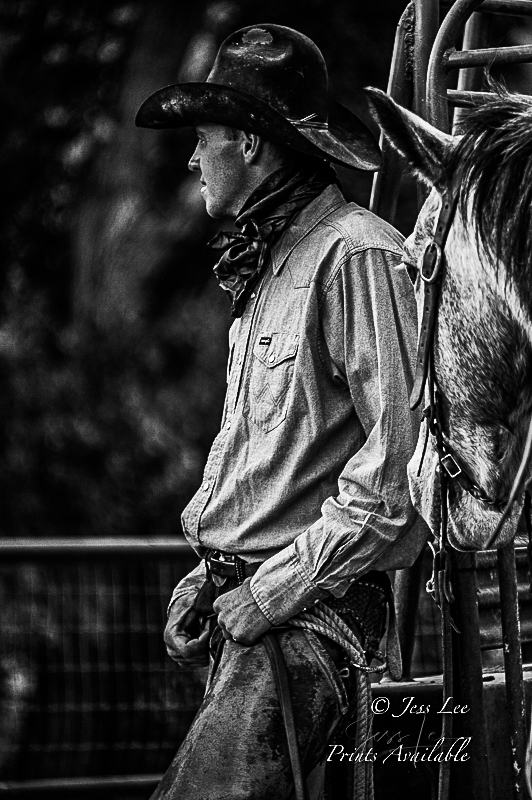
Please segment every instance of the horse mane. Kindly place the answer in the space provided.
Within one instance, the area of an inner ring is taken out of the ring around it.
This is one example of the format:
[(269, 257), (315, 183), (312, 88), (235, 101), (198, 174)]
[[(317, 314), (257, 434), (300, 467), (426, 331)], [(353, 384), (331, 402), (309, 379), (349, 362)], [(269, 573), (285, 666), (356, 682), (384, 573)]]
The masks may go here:
[(532, 259), (532, 99), (522, 95), (512, 95), (499, 85), (495, 85), (496, 97), (473, 109), (462, 117), (459, 133), (463, 136), (452, 150), (449, 162), (443, 171), (450, 176), (460, 165), (463, 171), (460, 211), (466, 220), (470, 201), (473, 214), (472, 221), (477, 237), (494, 257), (496, 268), (504, 261), (508, 277), (518, 282), (529, 303), (532, 297), (530, 276), (526, 274)]

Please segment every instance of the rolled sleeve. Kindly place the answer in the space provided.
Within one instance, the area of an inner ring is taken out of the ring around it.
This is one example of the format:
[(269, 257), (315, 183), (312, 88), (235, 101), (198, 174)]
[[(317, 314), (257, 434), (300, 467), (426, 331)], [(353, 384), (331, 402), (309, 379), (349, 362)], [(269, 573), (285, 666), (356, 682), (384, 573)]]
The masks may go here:
[(269, 559), (260, 567), (251, 580), (250, 589), (257, 604), (268, 620), (274, 625), (279, 624), (299, 612), (327, 596), (327, 592), (315, 585), (307, 574), (297, 555), (294, 544), (282, 550), (274, 557)]

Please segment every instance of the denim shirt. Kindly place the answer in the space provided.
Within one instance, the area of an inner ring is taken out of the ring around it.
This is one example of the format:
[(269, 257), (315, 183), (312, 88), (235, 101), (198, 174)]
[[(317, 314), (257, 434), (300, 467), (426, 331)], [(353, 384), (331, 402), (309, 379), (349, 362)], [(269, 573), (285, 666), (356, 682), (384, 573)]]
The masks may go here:
[(249, 561), (264, 561), (250, 583), (257, 604), (273, 624), (330, 593), (341, 597), (352, 581), (371, 569), (388, 570), (411, 565), (426, 539), (427, 529), (419, 524), (409, 496), (407, 465), (414, 451), (420, 418), (408, 410), (418, 327), (413, 289), (401, 260), (402, 237), (386, 223), (355, 204), (347, 204), (337, 186), (331, 186), (300, 212), (272, 249), (262, 281), (231, 328), (227, 391), (221, 428), (208, 457), (202, 484), (182, 515), (186, 538), (200, 555), (209, 547), (236, 554)]

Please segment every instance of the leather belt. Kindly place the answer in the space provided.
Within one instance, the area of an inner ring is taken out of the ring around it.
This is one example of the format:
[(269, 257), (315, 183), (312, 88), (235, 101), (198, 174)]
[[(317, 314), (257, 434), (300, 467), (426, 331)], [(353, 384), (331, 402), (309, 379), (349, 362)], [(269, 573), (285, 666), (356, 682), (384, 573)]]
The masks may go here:
[(231, 578), (238, 579), (250, 577), (255, 574), (263, 562), (246, 562), (237, 555), (229, 554), (218, 551), (209, 551), (205, 557), (206, 564), (210, 572), (214, 575), (223, 578)]

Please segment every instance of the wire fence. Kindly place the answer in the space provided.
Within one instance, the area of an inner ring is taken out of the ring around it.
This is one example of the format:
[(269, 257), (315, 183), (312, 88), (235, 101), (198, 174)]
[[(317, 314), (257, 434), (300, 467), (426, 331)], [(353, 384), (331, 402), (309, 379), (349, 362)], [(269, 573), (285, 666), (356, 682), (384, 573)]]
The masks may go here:
[(116, 543), (84, 543), (38, 542), (24, 546), (0, 542), (0, 555), (5, 555), (0, 570), (0, 781), (151, 774), (164, 772), (185, 734), (200, 703), (204, 686), (195, 671), (178, 668), (167, 656), (162, 637), (169, 597), (177, 581), (198, 562), (184, 542), (141, 542), (123, 540)]

